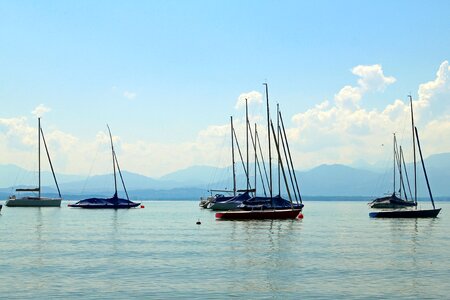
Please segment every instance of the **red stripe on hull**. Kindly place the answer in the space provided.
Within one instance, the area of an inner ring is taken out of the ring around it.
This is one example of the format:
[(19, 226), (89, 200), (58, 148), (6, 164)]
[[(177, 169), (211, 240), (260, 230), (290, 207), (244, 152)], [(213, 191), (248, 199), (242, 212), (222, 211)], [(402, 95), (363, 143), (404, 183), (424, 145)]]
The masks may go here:
[(297, 218), (301, 211), (301, 209), (291, 209), (287, 210), (271, 210), (249, 211), (236, 211), (220, 212), (215, 215), (217, 219), (224, 220), (241, 220), (264, 219), (293, 219)]

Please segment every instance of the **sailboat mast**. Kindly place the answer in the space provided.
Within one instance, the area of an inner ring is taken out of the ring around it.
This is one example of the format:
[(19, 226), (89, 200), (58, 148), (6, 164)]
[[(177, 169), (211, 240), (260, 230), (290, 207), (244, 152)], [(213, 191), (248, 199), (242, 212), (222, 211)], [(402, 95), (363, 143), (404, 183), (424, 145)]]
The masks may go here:
[(267, 83), (263, 83), (263, 85), (265, 85), (266, 98), (267, 108), (267, 120), (268, 140), (268, 150), (269, 158), (268, 156), (269, 168), (269, 186), (270, 198), (274, 197), (273, 196), (272, 185), (272, 174), (271, 155), (271, 144), (270, 121), (270, 115), (269, 102), (268, 89), (268, 85)]
[(393, 192), (395, 196), (396, 186), (396, 137), (394, 132), (393, 137), (393, 171)]
[(412, 129), (413, 141), (413, 150), (414, 168), (414, 193), (415, 191), (414, 198), (414, 202), (417, 203), (417, 179), (416, 162), (416, 158), (415, 139), (415, 130), (413, 110), (412, 97), (413, 96), (409, 95), (410, 100), (411, 114)]
[(38, 197), (41, 198), (41, 167), (40, 150), (40, 136), (41, 128), (40, 121), (40, 117), (38, 117), (38, 188), (39, 186), (38, 193)]
[(248, 100), (246, 97), (245, 101), (246, 107), (246, 153), (247, 177), (247, 192), (250, 188), (250, 184), (249, 179), (250, 175), (249, 164), (249, 145), (248, 130), (249, 132), (248, 123)]
[[(257, 151), (256, 142), (257, 126), (255, 122), (255, 138), (253, 142), (254, 150), (254, 161), (255, 165), (254, 172), (255, 179), (254, 180), (254, 189), (255, 191), (254, 196), (256, 197), (257, 179), (257, 166), (258, 162)], [(249, 130), (251, 130), (250, 123), (249, 125)]]
[(114, 150), (112, 137), (110, 129), (108, 125), (107, 126), (109, 133), (111, 146), (112, 154), (113, 169), (114, 177), (115, 195), (116, 197), (117, 195), (117, 184), (116, 171), (115, 154)]
[[(280, 162), (281, 158), (279, 155), (278, 160), (278, 165), (277, 169), (278, 175), (278, 195), (281, 195), (281, 181), (280, 166)], [(280, 130), (279, 113), (279, 105), (277, 102), (277, 140), (279, 144), (280, 142)]]
[(230, 117), (231, 123), (231, 136), (232, 154), (232, 163), (233, 181), (233, 195), (236, 196), (236, 182), (235, 165), (234, 148), (234, 135), (233, 122), (233, 118), (232, 116)]

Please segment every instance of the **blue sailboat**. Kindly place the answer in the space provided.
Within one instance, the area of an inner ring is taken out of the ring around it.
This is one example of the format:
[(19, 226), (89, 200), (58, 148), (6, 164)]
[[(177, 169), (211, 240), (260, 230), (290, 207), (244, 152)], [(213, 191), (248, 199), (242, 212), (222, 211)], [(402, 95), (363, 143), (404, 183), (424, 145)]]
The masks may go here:
[[(80, 208), (95, 209), (122, 209), (138, 207), (141, 203), (134, 202), (129, 200), (129, 198), (120, 168), (114, 148), (112, 138), (111, 132), (109, 126), (107, 125), (109, 133), (112, 153), (113, 165), (114, 180), (115, 192), (112, 198), (90, 198), (78, 201), (77, 203), (67, 205), (70, 207)], [(120, 198), (118, 196), (117, 188), (117, 184), (116, 167), (121, 179), (122, 184), (126, 195), (126, 199)]]

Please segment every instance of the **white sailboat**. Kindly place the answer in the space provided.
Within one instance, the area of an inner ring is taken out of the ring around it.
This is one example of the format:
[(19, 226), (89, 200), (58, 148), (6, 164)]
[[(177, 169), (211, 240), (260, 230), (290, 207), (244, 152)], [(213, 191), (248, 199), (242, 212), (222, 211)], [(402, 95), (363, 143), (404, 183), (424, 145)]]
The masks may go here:
[[(40, 123), (40, 118), (38, 118), (38, 187), (34, 188), (20, 188), (16, 189), (16, 192), (29, 192), (34, 193), (33, 195), (21, 197), (19, 198), (14, 195), (10, 196), (8, 200), (4, 203), (8, 207), (60, 207), (62, 198), (53, 168), (48, 149), (45, 140), (44, 135)], [(41, 139), (41, 134), (43, 140), (46, 152), (53, 176), (58, 192), (59, 197), (55, 198), (41, 197), (41, 161), (40, 157)]]

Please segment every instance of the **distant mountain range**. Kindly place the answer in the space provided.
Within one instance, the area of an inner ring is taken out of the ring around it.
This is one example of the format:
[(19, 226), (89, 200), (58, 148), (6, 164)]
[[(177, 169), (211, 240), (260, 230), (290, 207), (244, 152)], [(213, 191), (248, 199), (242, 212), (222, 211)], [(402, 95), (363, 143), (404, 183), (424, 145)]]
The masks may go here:
[[(322, 165), (307, 171), (295, 171), (303, 198), (314, 197), (330, 198), (335, 197), (350, 199), (356, 197), (363, 199), (381, 196), (387, 193), (392, 193), (393, 178), (391, 169), (383, 172), (335, 164), (333, 165)], [(206, 166), (195, 166), (171, 173), (156, 179), (134, 173), (124, 171), (123, 175), (129, 195), (135, 199), (169, 199), (173, 200), (186, 199), (197, 199), (201, 196), (206, 196), (209, 189), (232, 189), (231, 167), (221, 168)], [(111, 196), (113, 192), (113, 174), (98, 175), (87, 178), (85, 176), (57, 174), (58, 181), (64, 199), (75, 199), (92, 196)], [(450, 152), (429, 156), (425, 161), (434, 197), (450, 197), (450, 186), (448, 182), (450, 175)], [(0, 198), (5, 198), (13, 192), (15, 187), (22, 186), (31, 186), (37, 182), (37, 174), (14, 165), (0, 165)], [(42, 172), (43, 192), (49, 195), (57, 194), (51, 173)], [(422, 166), (417, 164), (419, 196), (427, 196), (427, 191), (422, 170)], [(246, 179), (241, 165), (237, 164), (237, 182), (238, 188), (246, 188)], [(278, 191), (277, 167), (273, 167), (274, 174), (273, 178), (274, 190)], [(253, 187), (254, 175), (254, 165), (250, 165), (251, 184)], [(257, 182), (258, 191), (262, 191), (261, 182)], [(409, 170), (413, 169), (408, 165)]]

